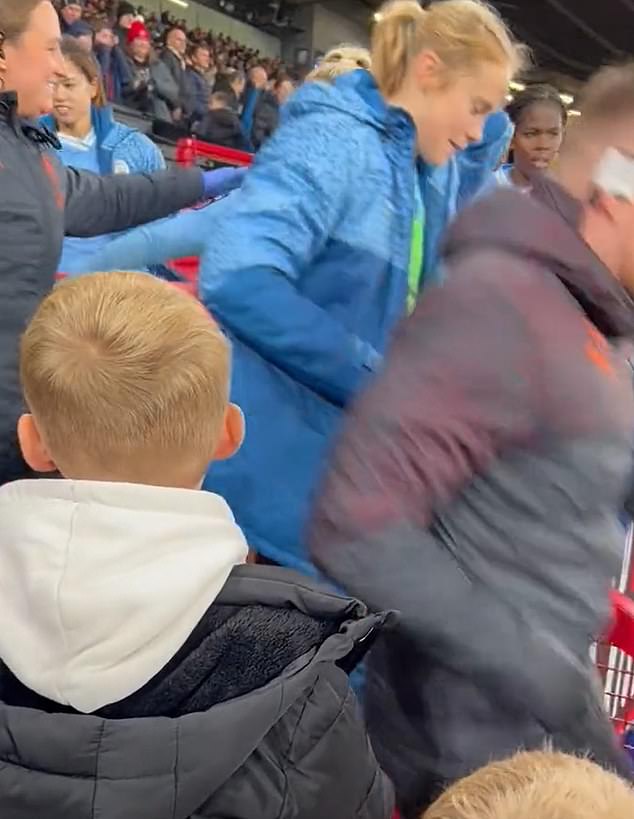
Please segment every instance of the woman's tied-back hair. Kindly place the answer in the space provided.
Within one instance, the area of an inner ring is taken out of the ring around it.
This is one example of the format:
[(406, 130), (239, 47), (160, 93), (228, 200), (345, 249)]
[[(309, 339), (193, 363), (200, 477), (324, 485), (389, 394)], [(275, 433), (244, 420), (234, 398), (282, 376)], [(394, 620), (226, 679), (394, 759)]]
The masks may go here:
[(144, 273), (97, 273), (64, 281), (43, 300), (21, 339), (20, 374), (26, 402), (57, 466), (64, 475), (88, 479), (151, 483), (168, 473), (178, 486), (185, 476), (199, 478), (204, 472), (221, 436), (229, 389), (229, 349), (223, 335), (199, 302), (168, 284)]
[(545, 751), (530, 753), (521, 753), (507, 761), (493, 763), (449, 788), (424, 815), (422, 819), (632, 819), (634, 815), (634, 790), (617, 776), (600, 768), (588, 760)]
[(568, 115), (567, 108), (563, 102), (557, 89), (552, 86), (545, 84), (536, 84), (527, 86), (523, 91), (518, 93), (505, 109), (513, 124), (517, 126), (520, 122), (524, 114), (532, 105), (539, 104), (549, 104), (557, 108), (561, 115), (562, 126), (566, 126)]
[(328, 52), (313, 71), (307, 76), (306, 81), (313, 82), (332, 82), (338, 77), (359, 69), (371, 70), (371, 54), (366, 48), (350, 44), (341, 44)]
[(94, 106), (101, 108), (107, 106), (108, 102), (103, 83), (101, 71), (95, 58), (92, 54), (85, 51), (76, 39), (70, 36), (65, 36), (62, 40), (61, 49), (64, 59), (72, 63), (77, 70), (81, 72), (89, 83), (94, 83), (96, 87), (96, 95), (93, 101)]
[(478, 0), (444, 0), (434, 3), (427, 9), (423, 9), (416, 0), (393, 0), (379, 10), (372, 38), (372, 70), (383, 95), (389, 98), (401, 89), (411, 61), (424, 50), (429, 49), (437, 54), (450, 72), (468, 71), (485, 62), (507, 65), (512, 76), (523, 67), (526, 51), (517, 44), (500, 16), (492, 7)]

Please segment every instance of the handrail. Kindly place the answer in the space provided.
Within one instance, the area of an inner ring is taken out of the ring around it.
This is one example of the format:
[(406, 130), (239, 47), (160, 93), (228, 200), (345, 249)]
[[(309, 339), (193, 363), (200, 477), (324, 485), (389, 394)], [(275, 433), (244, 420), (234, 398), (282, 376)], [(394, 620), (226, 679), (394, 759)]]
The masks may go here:
[(239, 167), (247, 167), (251, 165), (254, 158), (252, 154), (234, 149), (216, 145), (192, 138), (180, 138), (176, 145), (176, 160), (178, 164), (186, 166), (193, 166), (198, 159), (202, 159)]

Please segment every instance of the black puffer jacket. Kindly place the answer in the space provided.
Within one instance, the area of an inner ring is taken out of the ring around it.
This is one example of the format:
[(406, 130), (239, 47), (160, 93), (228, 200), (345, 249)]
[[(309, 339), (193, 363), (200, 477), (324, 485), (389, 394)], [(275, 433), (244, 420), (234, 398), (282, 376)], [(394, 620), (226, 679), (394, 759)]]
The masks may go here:
[(41, 299), (51, 288), (59, 261), (64, 234), (85, 237), (121, 230), (166, 216), (199, 200), (203, 193), (203, 181), (199, 170), (165, 172), (154, 175), (121, 175), (101, 177), (64, 168), (53, 152), (55, 140), (44, 132), (19, 120), (15, 94), (3, 92), (0, 96), (0, 477), (0, 484), (28, 474), (17, 447), (15, 429), (22, 407), (18, 375), (18, 342), (28, 320)]
[(212, 819), (390, 819), (393, 789), (375, 761), (346, 673), (358, 661), (384, 619), (380, 616), (368, 616), (363, 604), (327, 593), (292, 573), (264, 567), (237, 567), (219, 596), (174, 659), (140, 691), (92, 716), (77, 714), (33, 694), (0, 664), (0, 815), (4, 819)]

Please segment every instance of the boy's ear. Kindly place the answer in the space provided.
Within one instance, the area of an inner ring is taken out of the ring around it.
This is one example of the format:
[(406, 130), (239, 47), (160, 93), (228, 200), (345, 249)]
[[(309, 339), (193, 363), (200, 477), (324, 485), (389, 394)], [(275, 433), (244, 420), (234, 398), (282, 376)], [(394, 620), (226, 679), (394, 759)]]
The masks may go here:
[(239, 450), (245, 438), (245, 423), (244, 416), (240, 408), (234, 404), (229, 404), (226, 411), (223, 423), (223, 427), (219, 441), (213, 456), (213, 460), (226, 460), (234, 456)]
[(28, 465), (36, 472), (43, 473), (56, 471), (57, 467), (50, 456), (37, 428), (32, 414), (23, 414), (18, 422), (18, 438), (23, 456)]

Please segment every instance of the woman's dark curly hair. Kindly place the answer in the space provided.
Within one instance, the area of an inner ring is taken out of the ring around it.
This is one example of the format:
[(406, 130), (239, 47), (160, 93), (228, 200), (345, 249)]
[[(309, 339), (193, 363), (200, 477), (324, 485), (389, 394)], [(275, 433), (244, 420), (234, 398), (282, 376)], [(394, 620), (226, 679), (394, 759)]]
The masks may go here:
[(566, 125), (568, 117), (568, 111), (560, 96), (558, 91), (552, 86), (545, 84), (535, 84), (527, 86), (523, 91), (518, 93), (506, 108), (506, 112), (512, 121), (514, 125), (518, 125), (522, 118), (526, 110), (535, 104), (551, 104), (560, 110), (563, 127)]

